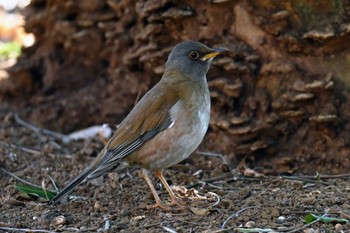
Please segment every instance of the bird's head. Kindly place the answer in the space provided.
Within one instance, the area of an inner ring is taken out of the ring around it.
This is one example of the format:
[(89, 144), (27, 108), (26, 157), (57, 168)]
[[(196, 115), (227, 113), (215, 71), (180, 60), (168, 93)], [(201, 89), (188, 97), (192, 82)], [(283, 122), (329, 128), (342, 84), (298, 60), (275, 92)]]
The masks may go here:
[(165, 72), (180, 72), (184, 77), (189, 79), (193, 81), (200, 81), (204, 79), (211, 63), (213, 58), (225, 50), (221, 48), (215, 48), (213, 49), (199, 42), (193, 41), (185, 41), (176, 45), (172, 50), (165, 65)]

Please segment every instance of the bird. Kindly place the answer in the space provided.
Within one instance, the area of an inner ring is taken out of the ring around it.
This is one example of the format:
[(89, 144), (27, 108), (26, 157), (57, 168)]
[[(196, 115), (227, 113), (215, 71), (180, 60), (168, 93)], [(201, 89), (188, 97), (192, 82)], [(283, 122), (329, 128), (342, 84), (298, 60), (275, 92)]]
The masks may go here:
[[(176, 45), (171, 51), (165, 64), (165, 70), (159, 82), (144, 95), (120, 124), (110, 139), (91, 165), (89, 166), (51, 199), (50, 204), (55, 204), (74, 189), (78, 185), (106, 174), (114, 170), (122, 161), (126, 161), (129, 165), (136, 165), (141, 167), (142, 175), (149, 187), (155, 200), (155, 204), (146, 206), (148, 209), (157, 208), (168, 210), (173, 206), (183, 207), (163, 175), (163, 170), (177, 164), (188, 157), (201, 143), (208, 129), (210, 117), (210, 96), (206, 76), (214, 57), (227, 50), (223, 48), (211, 48), (197, 41), (183, 41)], [(153, 172), (158, 177), (170, 196), (170, 203), (164, 204), (158, 195), (149, 176), (149, 172)]]

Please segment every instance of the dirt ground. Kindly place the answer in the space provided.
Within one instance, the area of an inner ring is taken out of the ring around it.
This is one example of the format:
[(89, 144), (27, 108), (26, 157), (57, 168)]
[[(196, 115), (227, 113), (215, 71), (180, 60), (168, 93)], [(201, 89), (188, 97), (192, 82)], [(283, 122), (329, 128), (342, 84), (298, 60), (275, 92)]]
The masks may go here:
[[(80, 198), (68, 203), (51, 206), (40, 200), (26, 200), (13, 186), (18, 181), (4, 172), (5, 170), (32, 183), (52, 188), (50, 177), (54, 179), (61, 187), (79, 173), (92, 161), (103, 145), (98, 138), (87, 141), (78, 141), (66, 144), (30, 130), (16, 123), (12, 112), (3, 105), (0, 112), (0, 165), (1, 169), (0, 190), (0, 229), (13, 228), (25, 228), (35, 230), (74, 232), (223, 232), (237, 232), (237, 227), (249, 226), (263, 229), (270, 228), (279, 232), (350, 232), (350, 224), (316, 223), (306, 226), (304, 219), (308, 212), (340, 218), (350, 219), (350, 175), (339, 178), (330, 176), (320, 180), (301, 176), (259, 177), (245, 176), (236, 170), (230, 171), (220, 158), (195, 154), (180, 164), (165, 171), (165, 175), (170, 184), (197, 190), (199, 194), (208, 199), (190, 201), (188, 197), (183, 199), (188, 207), (185, 211), (176, 209), (168, 212), (160, 209), (147, 210), (144, 205), (153, 204), (154, 200), (138, 169), (127, 168), (115, 173), (110, 174), (102, 181), (80, 185), (73, 193)], [(156, 186), (163, 200), (167, 200), (166, 192), (153, 176)], [(3, 232), (17, 232), (8, 230)]]

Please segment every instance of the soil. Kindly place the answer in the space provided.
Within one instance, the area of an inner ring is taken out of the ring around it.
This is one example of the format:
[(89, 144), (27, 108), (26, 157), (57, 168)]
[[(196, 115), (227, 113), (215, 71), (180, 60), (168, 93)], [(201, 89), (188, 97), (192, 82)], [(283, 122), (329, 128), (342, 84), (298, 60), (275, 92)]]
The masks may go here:
[[(349, 175), (341, 178), (317, 179), (310, 177), (295, 176), (277, 177), (264, 176), (246, 168), (230, 171), (220, 158), (195, 153), (180, 164), (165, 171), (165, 176), (170, 184), (176, 185), (176, 190), (184, 187), (197, 190), (199, 195), (208, 198), (203, 200), (198, 197), (193, 200), (188, 196), (183, 197), (183, 202), (188, 208), (181, 210), (174, 207), (171, 212), (160, 209), (146, 209), (145, 206), (153, 204), (154, 200), (138, 169), (127, 167), (117, 172), (111, 173), (102, 180), (78, 186), (73, 193), (78, 198), (72, 201), (51, 206), (42, 200), (25, 198), (13, 186), (19, 181), (3, 172), (5, 170), (32, 183), (53, 189), (50, 177), (54, 179), (61, 187), (69, 181), (91, 163), (96, 155), (103, 146), (103, 142), (98, 138), (85, 141), (77, 141), (65, 144), (19, 125), (15, 122), (13, 113), (3, 106), (1, 110), (0, 141), (0, 164), (1, 170), (0, 189), (0, 227), (23, 228), (70, 232), (216, 232), (236, 232), (236, 227), (252, 226), (262, 228), (271, 228), (280, 232), (294, 230), (298, 232), (350, 232), (350, 224), (316, 223), (305, 227), (304, 217), (309, 213), (313, 213), (341, 218), (350, 219), (350, 180)], [(153, 180), (162, 199), (166, 202), (168, 197), (160, 182), (153, 177)], [(33, 151), (22, 151), (29, 148)], [(295, 230), (304, 226), (303, 230)], [(220, 230), (226, 220), (223, 230)], [(106, 231), (106, 221), (109, 225)], [(196, 195), (193, 190), (189, 192)]]

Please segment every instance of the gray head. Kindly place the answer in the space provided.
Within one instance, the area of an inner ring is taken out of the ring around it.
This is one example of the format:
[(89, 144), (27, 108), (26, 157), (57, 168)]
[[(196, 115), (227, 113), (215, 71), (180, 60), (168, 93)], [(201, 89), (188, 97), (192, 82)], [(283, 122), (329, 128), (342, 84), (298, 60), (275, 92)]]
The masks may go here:
[(172, 50), (165, 65), (166, 71), (174, 70), (181, 72), (185, 77), (190, 79), (194, 81), (199, 81), (204, 79), (206, 74), (213, 59), (216, 56), (224, 50), (220, 48), (213, 49), (199, 42), (193, 41), (185, 41), (176, 45)]

